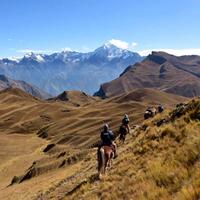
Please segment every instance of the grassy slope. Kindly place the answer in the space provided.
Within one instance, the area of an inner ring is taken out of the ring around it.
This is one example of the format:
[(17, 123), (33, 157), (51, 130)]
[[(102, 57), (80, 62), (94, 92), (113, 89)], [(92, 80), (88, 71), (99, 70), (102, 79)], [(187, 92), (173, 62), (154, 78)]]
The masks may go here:
[[(128, 139), (127, 144), (119, 147), (120, 154), (118, 159), (115, 161), (113, 166), (108, 175), (100, 182), (90, 177), (87, 181), (67, 196), (66, 199), (85, 199), (89, 200), (100, 199), (128, 199), (146, 199), (150, 200), (159, 199), (167, 200), (171, 199), (182, 200), (196, 200), (200, 198), (200, 121), (200, 102), (199, 98), (195, 101), (191, 101), (181, 113), (180, 117), (173, 120), (169, 116), (167, 112), (161, 116), (159, 115), (152, 121), (145, 122), (148, 127), (147, 127), (146, 131), (135, 132), (136, 136), (133, 133)], [(171, 121), (158, 127), (154, 123), (162, 118), (167, 118)]]
[[(0, 158), (4, 158), (3, 163), (0, 163), (0, 168), (2, 167), (8, 171), (8, 166), (11, 173), (1, 174), (4, 179), (1, 183), (0, 199), (33, 199), (33, 197), (43, 199), (58, 198), (76, 198), (72, 195), (81, 195), (83, 189), (84, 199), (102, 196), (100, 192), (103, 191), (103, 196), (111, 194), (107, 190), (107, 183), (106, 178), (111, 179), (111, 183), (118, 182), (115, 170), (119, 170), (119, 182), (121, 185), (121, 180), (126, 181), (126, 174), (123, 170), (123, 166), (131, 168), (128, 162), (134, 163), (137, 157), (129, 152), (131, 148), (135, 149), (136, 143), (139, 152), (144, 150), (137, 142), (142, 135), (142, 133), (137, 137), (130, 136), (128, 139), (128, 144), (119, 147), (120, 156), (115, 162), (116, 169), (112, 169), (109, 177), (105, 177), (105, 186), (100, 182), (96, 181), (97, 166), (96, 157), (96, 149), (87, 150), (88, 147), (98, 140), (99, 130), (103, 122), (110, 122), (112, 128), (117, 129), (124, 113), (129, 113), (131, 120), (131, 125), (136, 124), (142, 121), (144, 110), (148, 104), (161, 102), (171, 107), (178, 102), (187, 100), (185, 98), (173, 96), (169, 98), (168, 94), (157, 92), (152, 96), (153, 91), (142, 91), (140, 89), (136, 95), (133, 93), (112, 99), (94, 102), (90, 105), (77, 108), (62, 102), (47, 102), (38, 100), (17, 90), (0, 93), (0, 102), (1, 106), (0, 113), (1, 124), (0, 122), (1, 138), (9, 134), (10, 138), (14, 141), (17, 136), (15, 132), (24, 137), (23, 141), (14, 144), (27, 147), (27, 152), (23, 151), (23, 148), (19, 149), (19, 155), (12, 154), (14, 150), (8, 142), (7, 149), (12, 152), (10, 158), (0, 154)], [(7, 188), (6, 187), (11, 181), (13, 176), (22, 176), (31, 171), (32, 173), (30, 179), (19, 184), (15, 184)], [(142, 162), (146, 163), (146, 157), (141, 157), (139, 153), (138, 159), (140, 158), (144, 160), (136, 164), (132, 165), (134, 173), (137, 174)], [(47, 133), (47, 138), (42, 139), (33, 137), (41, 130)], [(47, 152), (42, 152), (49, 142), (57, 145)], [(14, 156), (15, 160), (14, 164), (10, 163)], [(94, 190), (94, 197), (89, 193)], [(140, 97), (143, 92), (145, 93), (145, 97)], [(30, 142), (34, 146), (29, 146)], [(130, 156), (130, 161), (126, 158)], [(2, 144), (1, 148), (6, 145)], [(114, 192), (112, 197), (115, 198)], [(31, 150), (32, 154), (28, 154)], [(77, 194), (73, 191), (79, 192)]]

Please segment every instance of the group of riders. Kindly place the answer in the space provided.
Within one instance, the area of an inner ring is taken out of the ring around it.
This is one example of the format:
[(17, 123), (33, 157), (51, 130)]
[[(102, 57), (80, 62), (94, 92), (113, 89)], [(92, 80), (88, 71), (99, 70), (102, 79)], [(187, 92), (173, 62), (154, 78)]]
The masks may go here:
[[(112, 148), (114, 154), (113, 158), (115, 159), (118, 156), (116, 143), (113, 141), (115, 141), (115, 137), (113, 133), (110, 129), (108, 124), (106, 124), (103, 126), (103, 130), (101, 132), (101, 143), (99, 145), (98, 152), (102, 147), (106, 146), (110, 146), (108, 147)], [(124, 142), (125, 140), (126, 134), (130, 133), (129, 120), (129, 118), (127, 114), (125, 114), (123, 120), (122, 118), (122, 123), (119, 130), (119, 139)]]
[[(111, 148), (114, 154), (113, 158), (115, 159), (118, 156), (116, 143), (114, 142), (115, 140), (115, 136), (109, 127), (109, 125), (108, 124), (104, 124), (103, 129), (102, 129), (100, 137), (101, 137), (101, 142), (98, 147), (98, 152), (102, 147), (106, 146)], [(130, 133), (129, 118), (127, 114), (125, 114), (122, 120), (121, 125), (119, 129), (119, 138), (124, 144), (127, 133)], [(154, 107), (148, 107), (145, 112), (144, 114), (144, 118), (147, 119), (156, 115), (156, 113), (160, 113), (164, 111), (164, 108), (160, 103), (157, 108), (157, 109)]]
[(145, 112), (144, 115), (144, 119), (148, 119), (155, 116), (157, 113), (161, 113), (165, 110), (164, 109), (163, 105), (159, 104), (156, 109), (156, 107), (148, 107)]

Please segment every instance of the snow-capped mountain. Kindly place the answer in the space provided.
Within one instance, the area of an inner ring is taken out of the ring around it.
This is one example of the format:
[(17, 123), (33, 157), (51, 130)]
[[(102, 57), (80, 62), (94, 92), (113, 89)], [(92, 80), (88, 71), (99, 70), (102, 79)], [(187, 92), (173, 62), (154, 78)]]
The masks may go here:
[(127, 58), (130, 56), (130, 58), (133, 54), (133, 52), (127, 51), (129, 50), (119, 48), (114, 45), (111, 43), (107, 43), (105, 44), (101, 47), (95, 50), (92, 54), (92, 56), (95, 56), (96, 54), (97, 57), (111, 60), (113, 59), (120, 58), (126, 59)]
[(80, 90), (92, 94), (98, 89), (100, 84), (111, 80), (118, 77), (125, 68), (130, 65), (140, 61), (143, 59), (139, 54), (123, 49), (119, 48), (111, 43), (106, 43), (101, 47), (92, 52), (87, 53), (83, 53), (71, 51), (65, 51), (58, 53), (54, 53), (50, 55), (40, 54), (31, 53), (26, 55), (22, 58), (16, 60), (7, 58), (0, 60), (0, 74), (3, 74), (17, 80), (22, 80), (34, 85), (55, 96), (65, 90)]

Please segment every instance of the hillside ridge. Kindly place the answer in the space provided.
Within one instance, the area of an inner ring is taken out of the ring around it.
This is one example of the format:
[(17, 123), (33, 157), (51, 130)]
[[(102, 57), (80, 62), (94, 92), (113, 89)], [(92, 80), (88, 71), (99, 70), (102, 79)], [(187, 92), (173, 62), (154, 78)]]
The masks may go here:
[(164, 52), (151, 52), (153, 53), (146, 57), (143, 61), (134, 65), (128, 67), (120, 76), (120, 77), (110, 82), (105, 83), (101, 85), (99, 91), (95, 93), (95, 96), (99, 96), (103, 98), (112, 97), (121, 94), (126, 93), (134, 89), (145, 88), (152, 88), (164, 91), (182, 96), (191, 97), (200, 96), (200, 56), (181, 56), (179, 57), (168, 54)]

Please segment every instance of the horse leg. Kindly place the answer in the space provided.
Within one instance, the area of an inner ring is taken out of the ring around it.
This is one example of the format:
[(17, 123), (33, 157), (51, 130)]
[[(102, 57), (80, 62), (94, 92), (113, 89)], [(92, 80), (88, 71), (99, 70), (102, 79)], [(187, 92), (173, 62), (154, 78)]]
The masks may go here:
[(121, 138), (122, 143), (124, 144), (125, 142), (125, 135), (123, 134)]
[(110, 167), (111, 167), (113, 163), (112, 164), (114, 156), (114, 155), (113, 151), (110, 156)]
[(125, 134), (123, 137), (123, 145), (125, 142)]
[(109, 153), (108, 158), (108, 165), (107, 165), (109, 169), (111, 166), (111, 153)]
[(121, 143), (124, 144), (124, 135), (122, 134), (120, 138)]
[(109, 167), (113, 166), (112, 165), (112, 162), (114, 157), (114, 153), (113, 152), (110, 154), (109, 163)]
[(104, 174), (106, 174), (108, 168), (109, 156), (108, 154), (105, 154), (105, 161), (104, 170), (105, 168)]

